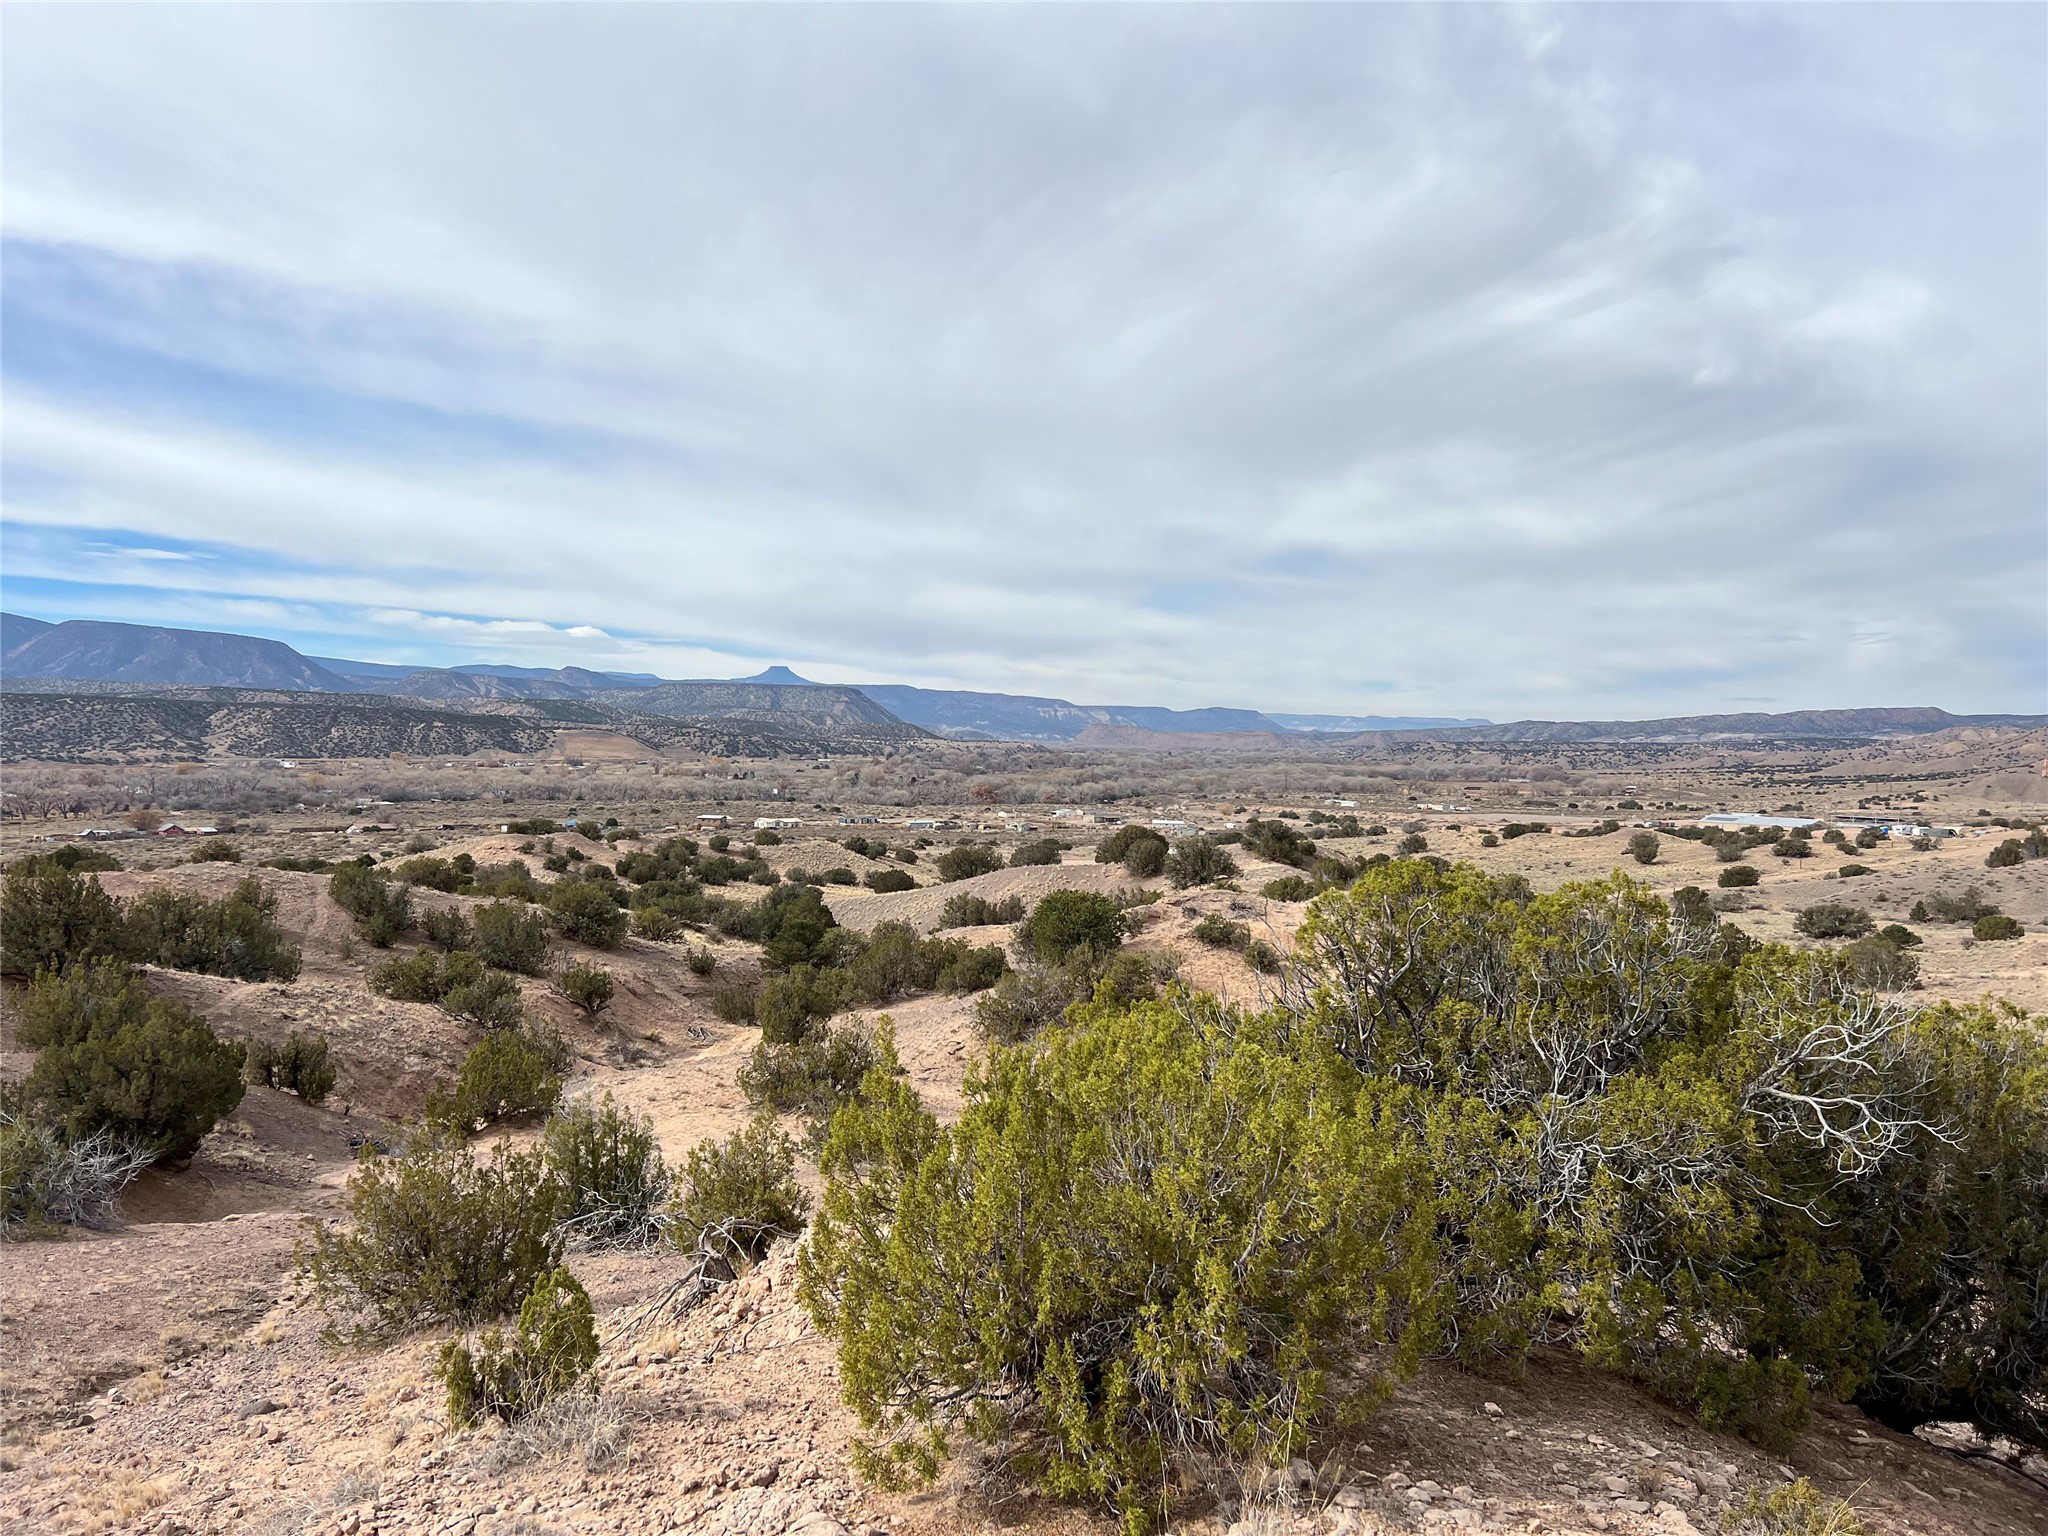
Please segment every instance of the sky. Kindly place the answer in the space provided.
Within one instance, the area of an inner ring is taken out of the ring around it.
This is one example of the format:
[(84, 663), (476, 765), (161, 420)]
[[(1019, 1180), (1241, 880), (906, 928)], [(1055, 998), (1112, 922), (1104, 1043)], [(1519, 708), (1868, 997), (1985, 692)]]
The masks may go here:
[(10, 611), (264, 633), (314, 653), (433, 665), (477, 660), (724, 677), (781, 661), (816, 679), (995, 689), (1105, 702), (1515, 719), (1930, 704), (1965, 712), (2048, 710), (2048, 14), (2026, 5), (1624, 6), (79, 6), (10, 3), (0, 27), (0, 597)]

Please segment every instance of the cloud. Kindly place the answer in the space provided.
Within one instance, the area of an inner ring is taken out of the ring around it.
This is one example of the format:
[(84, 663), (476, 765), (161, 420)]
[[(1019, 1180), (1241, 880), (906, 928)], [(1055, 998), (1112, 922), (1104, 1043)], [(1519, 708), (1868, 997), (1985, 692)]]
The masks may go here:
[(1635, 8), (1130, 10), (162, 8), (15, 13), (3, 63), (7, 590), (149, 618), (255, 602), (421, 660), (782, 659), (816, 676), (1007, 688), (1102, 700), (1468, 714), (1615, 714), (1721, 708), (1731, 684), (1791, 706), (1884, 702), (2037, 709), (2048, 692), (2044, 102), (2039, 13)]

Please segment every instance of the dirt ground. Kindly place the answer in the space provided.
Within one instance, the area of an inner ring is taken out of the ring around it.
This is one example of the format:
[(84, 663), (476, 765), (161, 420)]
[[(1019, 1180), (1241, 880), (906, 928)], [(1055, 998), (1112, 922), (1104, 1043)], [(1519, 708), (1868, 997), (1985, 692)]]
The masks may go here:
[[(295, 1027), (330, 1038), (341, 1080), (324, 1107), (255, 1087), (183, 1171), (149, 1174), (131, 1190), (120, 1231), (0, 1248), (0, 1336), (7, 1428), (0, 1454), (0, 1523), (25, 1532), (137, 1531), (173, 1536), (571, 1536), (607, 1532), (917, 1536), (1003, 1530), (1109, 1536), (1098, 1515), (1017, 1495), (964, 1455), (930, 1493), (886, 1498), (860, 1485), (848, 1461), (855, 1426), (839, 1399), (831, 1354), (793, 1302), (790, 1249), (681, 1320), (640, 1315), (681, 1263), (667, 1252), (576, 1259), (606, 1327), (604, 1388), (586, 1423), (539, 1435), (450, 1431), (429, 1368), (438, 1337), (419, 1334), (382, 1349), (334, 1349), (292, 1271), (302, 1220), (332, 1214), (362, 1138), (399, 1138), (431, 1086), (452, 1076), (474, 1035), (434, 1007), (375, 998), (365, 977), (386, 954), (359, 944), (318, 876), (201, 864), (101, 877), (117, 896), (168, 882), (218, 895), (253, 871), (279, 896), (279, 918), (304, 948), (304, 974), (286, 986), (155, 972), (151, 984), (185, 998), (229, 1038), (276, 1040)], [(2016, 1536), (2048, 1530), (2048, 1488), (1984, 1459), (1964, 1459), (1841, 1410), (1828, 1410), (1785, 1461), (1719, 1435), (1568, 1358), (1542, 1357), (1519, 1387), (1429, 1367), (1368, 1424), (1315, 1448), (1315, 1481), (1267, 1517), (1266, 1530), (1709, 1533), (1745, 1493), (1799, 1474), (1854, 1502), (1884, 1536)], [(608, 1093), (651, 1119), (670, 1163), (748, 1118), (733, 1075), (757, 1037), (712, 1012), (715, 989), (759, 977), (755, 947), (724, 940), (711, 976), (693, 974), (682, 946), (632, 940), (604, 957), (619, 997), (599, 1022), (581, 1016), (543, 979), (521, 982), (529, 1005), (556, 1023), (577, 1053), (571, 1093)], [(1958, 927), (1921, 923), (1924, 997), (2002, 996), (2048, 1010), (2048, 860), (1994, 872), (1982, 860), (1998, 835), (1961, 837), (1925, 853), (1898, 846), (1784, 862), (1756, 850), (1762, 882), (1729, 918), (1760, 938), (1791, 940), (1796, 911), (1817, 901), (1849, 901), (1893, 922), (1925, 895), (1975, 885), (2029, 929), (2020, 941), (1976, 944)], [(1525, 875), (1541, 889), (1623, 868), (1662, 892), (1713, 884), (1721, 866), (1704, 846), (1666, 835), (1651, 866), (1626, 858), (1627, 830), (1599, 838), (1537, 833), (1483, 849), (1480, 832), (1503, 818), (1422, 814), (1431, 852)], [(1255, 1004), (1268, 984), (1237, 955), (1195, 941), (1195, 923), (1222, 914), (1284, 950), (1305, 908), (1259, 894), (1284, 868), (1247, 859), (1236, 889), (1161, 894), (1131, 942), (1199, 987)], [(1060, 867), (1028, 867), (893, 895), (832, 886), (826, 900), (849, 927), (901, 919), (927, 930), (953, 893), (1034, 899), (1053, 889), (1158, 888), (1076, 849)], [(887, 1008), (910, 1081), (942, 1117), (959, 1113), (963, 1072), (979, 1047), (970, 998), (924, 997)], [(778, 868), (876, 865), (809, 836), (761, 851)], [(1219, 1536), (1242, 1514), (1196, 1501), (1174, 1512), (1173, 1529)], [(486, 834), (437, 849), (501, 863), (525, 839)], [(0, 1017), (0, 1075), (19, 1076), (30, 1064)], [(1392, 849), (1389, 835), (1330, 844), (1346, 856)], [(1008, 929), (963, 929), (974, 943), (1009, 942)], [(607, 1460), (583, 1454), (593, 1436), (620, 1446)], [(459, 906), (469, 899), (420, 892), (420, 901)], [(1873, 873), (1840, 879), (1852, 858)]]

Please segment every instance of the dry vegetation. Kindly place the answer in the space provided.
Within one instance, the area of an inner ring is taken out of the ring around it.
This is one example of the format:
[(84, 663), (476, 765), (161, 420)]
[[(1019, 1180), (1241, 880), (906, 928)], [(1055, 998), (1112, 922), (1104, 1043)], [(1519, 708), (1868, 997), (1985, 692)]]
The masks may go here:
[[(8, 1374), (0, 1516), (13, 1530), (523, 1536), (575, 1532), (1108, 1532), (1093, 1509), (1024, 1495), (993, 1460), (962, 1457), (927, 1494), (883, 1495), (856, 1479), (832, 1350), (796, 1304), (791, 1246), (680, 1316), (647, 1311), (689, 1262), (670, 1248), (570, 1257), (596, 1308), (602, 1354), (598, 1404), (509, 1430), (452, 1428), (430, 1369), (442, 1332), (336, 1353), (290, 1260), (300, 1217), (333, 1214), (363, 1141), (402, 1142), (478, 1035), (438, 1006), (376, 996), (367, 978), (392, 952), (364, 944), (318, 874), (257, 868), (304, 963), (288, 984), (151, 970), (148, 983), (203, 1013), (223, 1039), (275, 1043), (302, 1029), (328, 1037), (340, 1078), (325, 1104), (254, 1086), (185, 1169), (147, 1172), (128, 1192), (124, 1228), (8, 1247), (0, 1267), (0, 1347)], [(1538, 891), (1624, 867), (1664, 896), (1691, 885), (1721, 896), (1713, 850), (1667, 834), (1651, 865), (1628, 858), (1629, 823), (1728, 807), (1823, 815), (1877, 807), (1940, 823), (2039, 819), (2048, 806), (2043, 733), (1964, 731), (1916, 742), (1841, 745), (1444, 747), (1127, 751), (926, 742), (843, 756), (739, 758), (590, 739), (545, 757), (15, 765), (0, 838), (7, 859), (48, 849), (47, 837), (162, 817), (220, 827), (241, 862), (179, 864), (191, 843), (152, 836), (102, 845), (125, 869), (99, 878), (119, 898), (171, 885), (218, 897), (263, 861), (468, 854), (481, 866), (577, 853), (607, 864), (722, 811), (734, 845), (774, 870), (907, 871), (918, 889), (822, 888), (837, 921), (863, 934), (892, 921), (929, 933), (953, 895), (1035, 900), (1054, 889), (1149, 893), (1129, 946), (1197, 988), (1256, 1003), (1275, 985), (1235, 948), (1201, 940), (1204, 919), (1236, 924), (1284, 951), (1307, 908), (1260, 892), (1294, 870), (1238, 848), (1236, 881), (1184, 892), (1092, 858), (1105, 827), (1049, 815), (1057, 807), (1220, 826), (1262, 815), (1354, 815), (1383, 834), (1322, 840), (1318, 851), (1354, 860), (1390, 851), (1416, 825), (1434, 855), (1526, 877)], [(1851, 1499), (1872, 1532), (2021, 1534), (2048, 1528), (2048, 1490), (1990, 1456), (1958, 1456), (1832, 1408), (1781, 1458), (1721, 1434), (1564, 1354), (1541, 1350), (1519, 1385), (1427, 1365), (1364, 1429), (1332, 1432), (1283, 1478), (1175, 1515), (1176, 1529), (1709, 1533), (1751, 1493), (1806, 1476), (1822, 1496)], [(671, 1166), (702, 1138), (738, 1131), (754, 1113), (735, 1080), (760, 1031), (722, 1018), (713, 998), (761, 983), (761, 945), (696, 931), (601, 951), (555, 938), (556, 957), (602, 965), (617, 991), (601, 1015), (578, 1010), (549, 975), (517, 981), (523, 1003), (569, 1042), (571, 1095), (606, 1093), (650, 1121)], [(2019, 940), (1977, 943), (1964, 925), (1919, 923), (1920, 997), (1971, 1001), (1988, 994), (2048, 1012), (2048, 859), (1986, 868), (2003, 830), (1986, 827), (1920, 851), (1902, 842), (1796, 860), (1754, 857), (1762, 878), (1722, 915), (1759, 939), (1805, 946), (1795, 914), (1833, 900), (1903, 923), (1916, 902), (1973, 885), (2027, 929)], [(932, 993), (853, 1010), (856, 1021), (890, 1016), (907, 1082), (943, 1121), (959, 1115), (967, 1067), (982, 1047), (971, 997)], [(1072, 843), (1060, 864), (1009, 868), (939, 885), (936, 858), (962, 840), (1016, 846), (1049, 835)], [(499, 833), (502, 822), (574, 816), (613, 835)], [(10, 981), (0, 1075), (19, 1080), (31, 1058), (14, 1043), (20, 988)], [(748, 847), (755, 816), (803, 818), (778, 844)], [(1006, 926), (956, 932), (1018, 955), (1016, 930)], [(477, 897), (419, 891), (421, 906), (475, 912)], [(1505, 822), (1541, 820), (1553, 830), (1484, 844)], [(960, 824), (922, 832), (900, 824), (915, 812)], [(1569, 837), (1612, 816), (1620, 831)]]

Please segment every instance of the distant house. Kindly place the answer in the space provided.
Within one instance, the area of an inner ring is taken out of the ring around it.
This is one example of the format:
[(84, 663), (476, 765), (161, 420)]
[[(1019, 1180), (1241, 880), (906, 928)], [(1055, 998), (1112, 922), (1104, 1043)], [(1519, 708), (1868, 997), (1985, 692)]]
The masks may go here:
[(210, 826), (187, 826), (177, 823), (167, 823), (155, 831), (157, 836), (208, 836), (216, 834), (217, 828)]
[(800, 828), (803, 824), (800, 818), (776, 817), (759, 817), (754, 820), (753, 824), (756, 829), (771, 829), (782, 830)]
[(1185, 830), (1192, 829), (1194, 824), (1184, 819), (1166, 818), (1154, 818), (1149, 822), (1153, 828), (1163, 830)]
[(706, 813), (698, 815), (695, 819), (699, 826), (716, 827), (728, 824), (730, 819), (727, 815), (716, 813)]
[(351, 824), (345, 828), (345, 834), (352, 835), (395, 832), (400, 829), (394, 824), (378, 822), (360, 822)]
[(956, 828), (959, 822), (949, 819), (930, 817), (914, 817), (905, 819), (902, 826), (911, 830), (942, 830)]
[(1717, 812), (1700, 816), (1699, 821), (1702, 826), (1778, 828), (1787, 830), (1816, 828), (1821, 824), (1817, 818), (1794, 817), (1757, 813)]
[(881, 822), (878, 816), (857, 815), (843, 815), (838, 818), (838, 824), (843, 826), (858, 825), (877, 825)]

